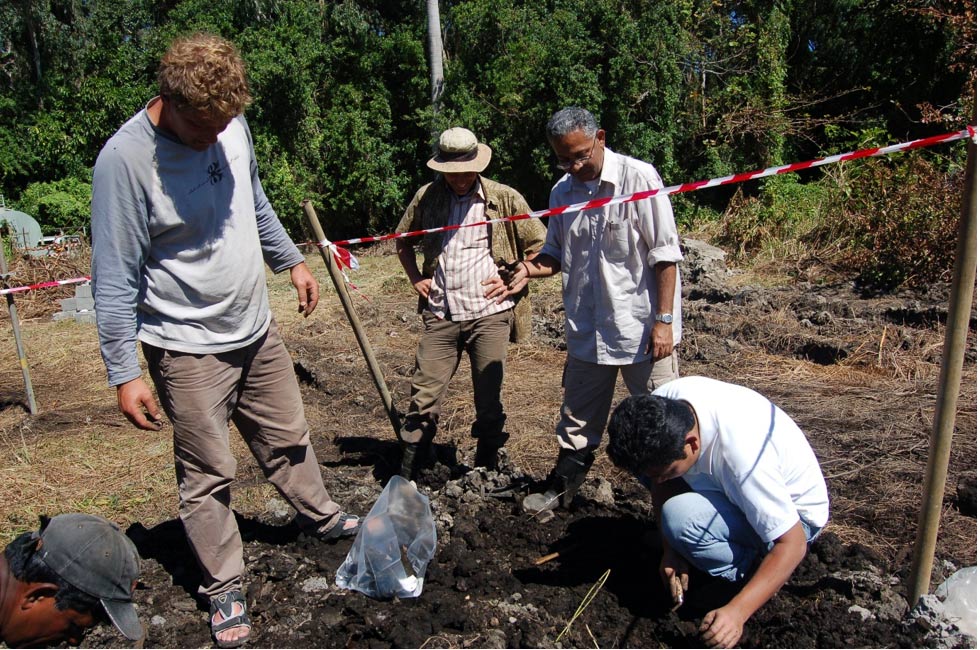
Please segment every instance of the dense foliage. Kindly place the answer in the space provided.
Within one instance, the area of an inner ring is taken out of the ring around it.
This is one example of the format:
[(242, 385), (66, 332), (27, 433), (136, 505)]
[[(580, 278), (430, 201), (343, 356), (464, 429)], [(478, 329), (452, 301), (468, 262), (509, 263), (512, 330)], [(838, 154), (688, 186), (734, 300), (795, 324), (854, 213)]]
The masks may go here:
[[(975, 99), (975, 0), (636, 0), (455, 0), (441, 2), (447, 84), (438, 115), (429, 107), (425, 3), (402, 0), (311, 2), (304, 0), (22, 0), (0, 4), (0, 190), (13, 207), (32, 210), (46, 230), (83, 225), (91, 165), (105, 140), (154, 95), (156, 62), (173, 36), (202, 28), (234, 39), (246, 57), (255, 101), (248, 111), (266, 190), (294, 238), (305, 238), (300, 200), (312, 199), (332, 239), (391, 231), (414, 188), (432, 178), (425, 165), (435, 133), (449, 125), (467, 125), (495, 149), (490, 175), (523, 191), (534, 208), (543, 208), (557, 174), (542, 129), (550, 113), (567, 104), (581, 104), (598, 114), (612, 148), (655, 163), (668, 185), (838, 152), (854, 146), (883, 144), (961, 128), (971, 118)], [(811, 225), (815, 232), (829, 232), (830, 203), (838, 217), (860, 210), (867, 233), (853, 232), (848, 241), (868, 254), (846, 258), (862, 265), (890, 252), (875, 228), (897, 233), (889, 203), (904, 195), (897, 186), (948, 187), (966, 160), (960, 143), (901, 166), (880, 165), (855, 174), (851, 192), (841, 198), (833, 172), (676, 197), (677, 216), (683, 224), (726, 216), (725, 232), (746, 255), (764, 245), (765, 235), (787, 236), (786, 223)], [(945, 233), (957, 209), (940, 203), (919, 225), (938, 219)], [(931, 274), (887, 274), (892, 284)]]

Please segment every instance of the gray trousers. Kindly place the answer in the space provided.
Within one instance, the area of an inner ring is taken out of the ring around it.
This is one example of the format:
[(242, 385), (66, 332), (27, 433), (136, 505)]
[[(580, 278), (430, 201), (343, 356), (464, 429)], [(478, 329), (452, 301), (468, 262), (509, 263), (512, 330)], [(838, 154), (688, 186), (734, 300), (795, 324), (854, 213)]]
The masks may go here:
[(424, 329), (417, 348), (415, 370), (412, 381), (410, 407), (402, 431), (402, 441), (413, 444), (434, 437), (441, 405), (448, 386), (460, 363), (464, 350), (469, 356), (476, 414), (471, 430), (473, 437), (496, 436), (502, 432), (506, 418), (500, 397), (513, 314), (510, 310), (468, 321), (454, 322), (438, 318), (426, 310), (422, 314)]
[(563, 375), (564, 399), (561, 409), (561, 417), (555, 430), (561, 447), (575, 450), (599, 445), (608, 420), (618, 375), (622, 375), (627, 388), (631, 395), (649, 393), (664, 384), (678, 377), (678, 359), (676, 348), (670, 356), (651, 364), (649, 360), (627, 365), (603, 365), (584, 361), (568, 356)]
[(215, 355), (182, 353), (143, 344), (143, 350), (162, 405), (173, 426), (175, 465), (179, 498), (179, 513), (190, 545), (204, 575), (199, 592), (209, 598), (241, 587), (244, 568), (242, 539), (229, 501), (237, 464), (229, 446), (229, 420), (234, 422), (268, 480), (297, 511), (300, 524), (324, 530), (338, 521), (341, 508), (326, 491), (310, 439), (298, 385), (292, 363), (274, 320), (265, 334), (248, 347)]

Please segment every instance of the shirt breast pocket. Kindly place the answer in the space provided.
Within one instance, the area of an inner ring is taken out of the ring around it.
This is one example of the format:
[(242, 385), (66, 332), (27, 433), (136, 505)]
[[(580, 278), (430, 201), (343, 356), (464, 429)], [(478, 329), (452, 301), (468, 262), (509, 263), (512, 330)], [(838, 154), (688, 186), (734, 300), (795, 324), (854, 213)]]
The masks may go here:
[(631, 245), (629, 224), (626, 222), (608, 222), (605, 226), (602, 237), (602, 248), (603, 256), (607, 261), (614, 262), (623, 262), (629, 257)]

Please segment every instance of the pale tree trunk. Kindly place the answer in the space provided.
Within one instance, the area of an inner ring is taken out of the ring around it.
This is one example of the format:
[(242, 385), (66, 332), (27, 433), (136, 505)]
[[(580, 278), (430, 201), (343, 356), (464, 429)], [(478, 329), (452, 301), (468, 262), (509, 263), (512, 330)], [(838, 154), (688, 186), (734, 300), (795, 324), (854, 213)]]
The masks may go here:
[(431, 91), (431, 98), (434, 115), (438, 115), (444, 86), (443, 65), (443, 45), (441, 35), (441, 25), (438, 0), (427, 0), (427, 18)]

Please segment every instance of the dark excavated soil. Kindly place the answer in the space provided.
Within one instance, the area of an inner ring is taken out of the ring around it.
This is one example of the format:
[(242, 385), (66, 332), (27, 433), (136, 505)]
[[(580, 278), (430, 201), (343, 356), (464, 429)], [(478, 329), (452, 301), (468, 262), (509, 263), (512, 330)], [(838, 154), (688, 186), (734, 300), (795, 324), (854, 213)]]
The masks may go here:
[[(640, 490), (613, 490), (608, 483), (594, 482), (573, 513), (564, 513), (544, 524), (535, 523), (519, 510), (514, 500), (489, 496), (493, 489), (508, 485), (514, 477), (477, 471), (438, 486), (450, 473), (446, 467), (424, 476), (437, 487), (430, 492), (439, 535), (439, 549), (427, 573), (423, 593), (416, 599), (378, 601), (334, 586), (334, 574), (346, 555), (350, 541), (329, 545), (308, 538), (290, 524), (274, 525), (243, 517), (240, 522), (246, 545), (248, 593), (255, 625), (253, 645), (261, 647), (632, 647), (701, 647), (695, 630), (700, 616), (732, 595), (725, 585), (695, 575), (686, 605), (673, 614), (657, 576), (657, 537), (648, 517), (648, 507)], [(922, 647), (929, 644), (922, 629), (901, 623), (904, 604), (875, 553), (858, 545), (845, 546), (831, 532), (821, 537), (787, 586), (750, 621), (741, 644), (745, 647)], [(148, 629), (147, 647), (199, 647), (209, 645), (205, 613), (192, 595), (199, 576), (178, 522), (171, 520), (148, 529), (136, 524), (129, 531), (147, 562), (138, 601)], [(125, 645), (104, 626), (85, 639), (86, 647)], [(609, 576), (577, 620), (574, 615), (589, 591), (607, 571)], [(876, 613), (876, 620), (865, 621), (848, 609), (856, 603)], [(557, 550), (558, 558), (536, 566), (535, 559)], [(559, 642), (556, 638), (573, 622)]]
[[(641, 488), (597, 462), (575, 508), (542, 525), (520, 511), (516, 499), (497, 492), (529, 474), (540, 480), (554, 456), (554, 440), (549, 434), (560, 403), (561, 303), (542, 297), (535, 302), (535, 342), (510, 355), (507, 380), (512, 459), (504, 473), (469, 472), (463, 461), (470, 455), (468, 372), (461, 367), (448, 399), (458, 399), (459, 411), (444, 415), (440, 464), (420, 481), (422, 490), (431, 497), (439, 544), (419, 599), (377, 601), (336, 587), (333, 578), (351, 543), (323, 544), (301, 534), (276, 507), (239, 518), (246, 545), (246, 583), (254, 624), (252, 647), (632, 647), (637, 648), (700, 647), (696, 629), (704, 612), (732, 596), (725, 586), (696, 575), (685, 607), (672, 613), (657, 574), (658, 538)], [(681, 349), (683, 374), (703, 374), (750, 385), (782, 405), (806, 430), (828, 477), (833, 520), (787, 585), (747, 623), (742, 647), (939, 647), (943, 643), (905, 620), (904, 592), (931, 416), (945, 307), (943, 294), (861, 297), (848, 286), (799, 283), (786, 287), (739, 287), (723, 271), (686, 268), (685, 341)], [(329, 492), (348, 510), (366, 513), (397, 466), (398, 447), (345, 324), (308, 324), (302, 334), (285, 332), (302, 383), (315, 444)], [(146, 647), (209, 647), (206, 607), (196, 599), (197, 569), (178, 522), (165, 511), (157, 524), (135, 524), (128, 529), (145, 561), (137, 602), (148, 631)], [(955, 485), (976, 467), (976, 329), (973, 319), (937, 566), (974, 564), (976, 555), (975, 472), (972, 476), (973, 512), (956, 502)], [(388, 300), (358, 305), (398, 405), (405, 408), (417, 329), (412, 297), (402, 292)], [(112, 629), (101, 625), (84, 640), (84, 647), (126, 647)], [(262, 481), (254, 466), (241, 465), (240, 481)], [(534, 560), (556, 551), (559, 557), (539, 565)]]

